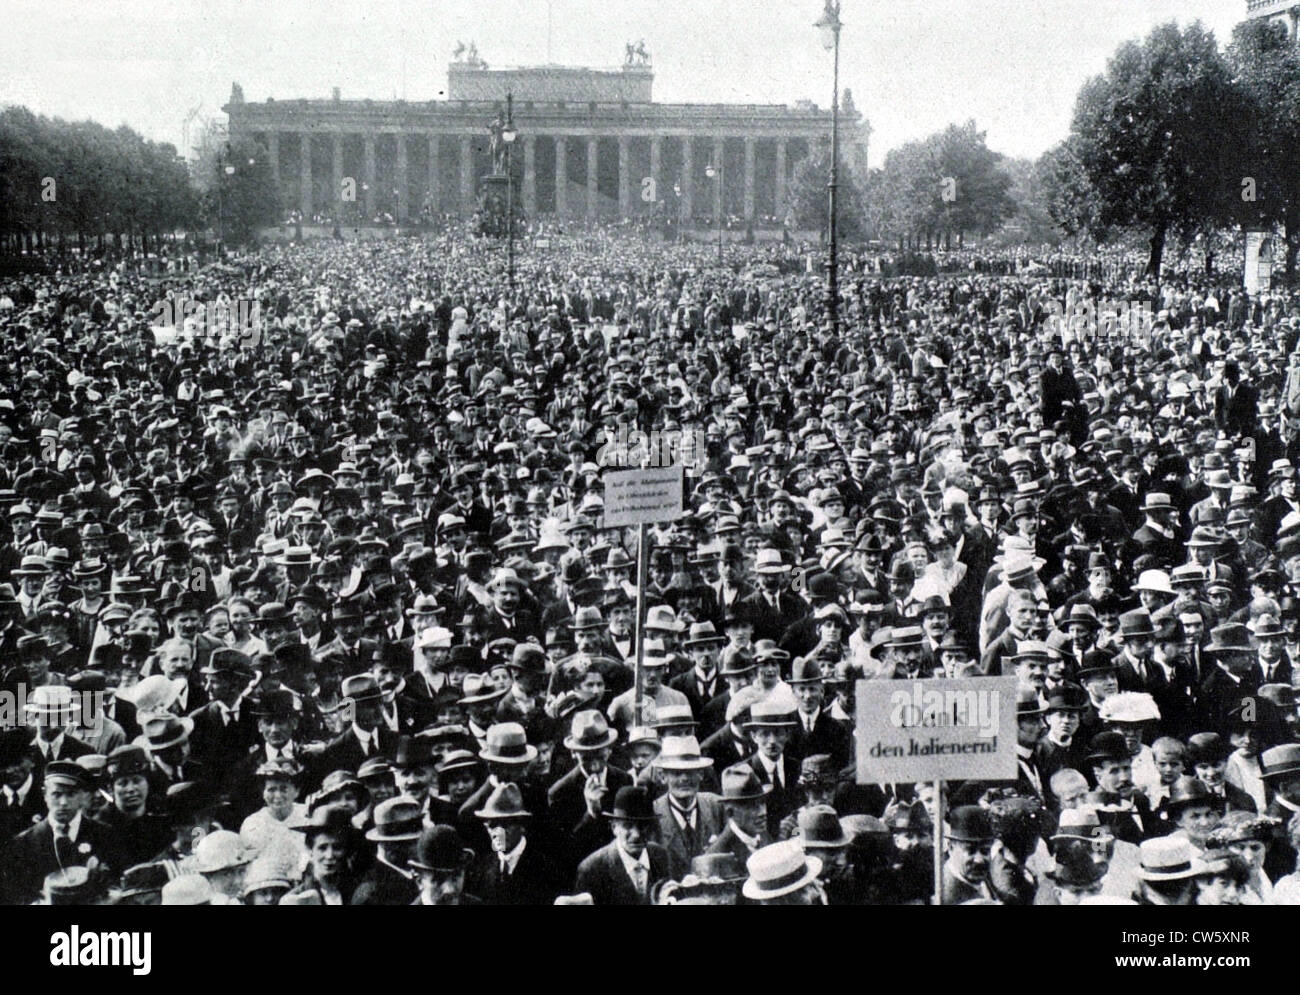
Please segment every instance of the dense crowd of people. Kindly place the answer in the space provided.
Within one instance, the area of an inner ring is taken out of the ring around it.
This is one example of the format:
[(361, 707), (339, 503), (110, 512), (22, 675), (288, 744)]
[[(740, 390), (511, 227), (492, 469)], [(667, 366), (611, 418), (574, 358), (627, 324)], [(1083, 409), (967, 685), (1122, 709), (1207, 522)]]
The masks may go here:
[[(0, 900), (10, 904), (920, 904), (939, 891), (945, 904), (1300, 904), (1300, 723), (1294, 686), (1300, 681), (1299, 300), (1282, 292), (1253, 300), (1212, 276), (1150, 281), (1131, 268), (977, 267), (936, 276), (897, 276), (850, 261), (833, 322), (822, 272), (801, 265), (796, 245), (655, 244), (633, 232), (549, 233), (545, 248), (521, 246), (512, 282), (502, 249), (455, 228), (425, 238), (271, 246), (208, 265), (55, 268), (0, 283)], [(857, 783), (854, 714), (858, 680), (1015, 675), (1018, 779), (926, 785)], [(639, 689), (636, 531), (603, 527), (603, 472), (667, 461), (685, 466), (686, 506), (677, 521), (650, 529)], [(1095, 319), (1109, 304), (1144, 305), (1146, 320), (1118, 327)], [(947, 822), (938, 862), (931, 847), (937, 815)]]

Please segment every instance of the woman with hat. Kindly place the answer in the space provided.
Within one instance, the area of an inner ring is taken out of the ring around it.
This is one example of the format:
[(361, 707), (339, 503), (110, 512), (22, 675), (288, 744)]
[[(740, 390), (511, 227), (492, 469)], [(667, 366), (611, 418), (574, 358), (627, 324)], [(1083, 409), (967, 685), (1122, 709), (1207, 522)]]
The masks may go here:
[(308, 855), (308, 868), (301, 882), (281, 899), (281, 905), (347, 905), (356, 886), (360, 835), (352, 823), (353, 813), (343, 806), (324, 806), (316, 810), (309, 819), (293, 828), (303, 834)]
[(1258, 904), (1245, 901), (1250, 878), (1250, 870), (1245, 861), (1232, 852), (1224, 850), (1213, 850), (1193, 859), (1192, 886), (1189, 905), (1229, 905)]
[(1209, 834), (1220, 824), (1224, 809), (1222, 800), (1211, 792), (1199, 777), (1183, 776), (1176, 780), (1162, 806), (1161, 816), (1174, 828), (1170, 835), (1187, 840), (1197, 851), (1205, 850)]
[(1282, 820), (1240, 811), (1233, 811), (1225, 814), (1219, 826), (1209, 834), (1207, 856), (1227, 852), (1240, 859), (1248, 873), (1241, 887), (1241, 905), (1274, 905), (1274, 887), (1263, 867), (1265, 855), (1275, 833), (1282, 824)]
[(292, 850), (304, 861), (306, 857), (301, 835), (291, 832), (309, 821), (308, 805), (298, 802), (302, 770), (294, 760), (282, 759), (263, 763), (257, 769), (255, 775), (261, 786), (261, 793), (264, 805), (244, 819), (240, 825), (239, 834), (246, 844), (260, 852), (268, 851), (273, 841), (278, 841), (281, 850)]

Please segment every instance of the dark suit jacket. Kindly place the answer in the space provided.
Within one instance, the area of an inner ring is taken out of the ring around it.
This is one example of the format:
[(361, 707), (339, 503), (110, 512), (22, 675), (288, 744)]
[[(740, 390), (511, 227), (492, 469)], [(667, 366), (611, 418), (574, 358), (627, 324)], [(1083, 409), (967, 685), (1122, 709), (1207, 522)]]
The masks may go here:
[(247, 702), (241, 704), (238, 718), (228, 724), (223, 723), (220, 707), (216, 702), (209, 702), (191, 713), (189, 717), (194, 721), (194, 729), (191, 735), (191, 756), (204, 764), (222, 765), (230, 763), (234, 758), (242, 757), (257, 740), (258, 734), (256, 721)]
[[(784, 752), (781, 759), (785, 783), (784, 788), (775, 784), (767, 796), (768, 820), (768, 831), (773, 839), (779, 839), (779, 829), (781, 822), (786, 816), (800, 807), (803, 801), (802, 791), (798, 786), (800, 763)], [(771, 783), (765, 767), (755, 753), (745, 762), (754, 772), (760, 782), (766, 784)]]
[[(88, 744), (68, 733), (64, 733), (57, 757), (51, 758), (64, 761), (73, 760), (94, 753), (94, 749)], [(46, 756), (37, 745), (34, 734), (29, 750), (35, 764), (36, 775), (39, 780), (47, 762)]]
[[(734, 855), (742, 868), (752, 853), (745, 842), (733, 832), (724, 814), (723, 819), (723, 828), (715, 840), (708, 846), (704, 852), (712, 854), (723, 853), (730, 853)], [(759, 838), (759, 849), (775, 841), (765, 828)]]
[(659, 839), (669, 855), (675, 876), (680, 876), (688, 870), (692, 858), (705, 852), (726, 825), (726, 817), (723, 810), (720, 796), (707, 792), (698, 792), (697, 797), (696, 822), (693, 845), (670, 810), (671, 803), (667, 794), (661, 796), (654, 802), (654, 808), (659, 817)]
[(825, 707), (819, 713), (811, 734), (805, 730), (801, 716), (797, 716), (798, 725), (787, 744), (786, 753), (801, 760), (805, 757), (820, 754), (829, 754), (837, 770), (848, 766), (852, 759), (852, 735), (847, 726), (830, 716)]
[[(327, 745), (322, 756), (322, 767), (327, 770), (346, 770), (355, 772), (367, 756), (350, 726)], [(378, 728), (377, 751), (371, 755), (379, 754), (391, 758), (396, 748), (398, 736), (382, 725)]]
[[(549, 788), (547, 793), (550, 825), (562, 836), (572, 832), (587, 812), (584, 790), (586, 778), (579, 766), (575, 766)], [(632, 778), (626, 771), (607, 765), (606, 777), (607, 799), (611, 802), (618, 789), (632, 784)]]
[(660, 844), (646, 843), (650, 866), (647, 882), (647, 895), (639, 895), (617, 852), (617, 842), (612, 842), (589, 855), (579, 865), (574, 887), (576, 893), (591, 893), (595, 905), (651, 905), (649, 894), (656, 882), (671, 876), (671, 863), (667, 852)]
[(753, 742), (737, 740), (732, 731), (730, 725), (724, 723), (718, 730), (707, 737), (701, 745), (701, 755), (714, 760), (714, 771), (720, 771), (747, 760), (753, 751)]
[(726, 692), (727, 688), (725, 679), (719, 675), (715, 676), (713, 695), (701, 694), (699, 683), (693, 665), (691, 669), (668, 682), (670, 687), (686, 696), (691, 707), (692, 714), (698, 722), (702, 720), (706, 709), (710, 701), (715, 700), (719, 694)]
[(555, 860), (530, 838), (524, 837), (528, 840), (512, 875), (503, 874), (499, 857), (494, 851), (481, 857), (472, 873), (472, 891), (488, 905), (549, 906), (560, 891), (560, 878)]
[(1230, 399), (1228, 395), (1229, 386), (1225, 384), (1219, 387), (1215, 395), (1214, 404), (1216, 425), (1230, 435), (1241, 436), (1253, 436), (1258, 428), (1258, 392), (1252, 385), (1244, 382), (1238, 384)]
[(354, 905), (408, 905), (419, 898), (419, 887), (414, 878), (408, 877), (384, 862), (376, 860), (366, 873), (353, 891), (349, 904)]
[(46, 876), (67, 866), (86, 866), (91, 857), (97, 857), (109, 877), (120, 869), (113, 864), (113, 842), (106, 828), (83, 814), (76, 841), (72, 841), (67, 857), (62, 864), (56, 850), (54, 834), (47, 817), (14, 838), (5, 849), (0, 876), (0, 892), (6, 904), (30, 904), (41, 896)]
[(780, 591), (777, 600), (777, 607), (773, 608), (768, 602), (761, 591), (756, 591), (742, 602), (750, 613), (754, 621), (753, 640), (770, 639), (779, 642), (787, 629), (808, 614), (808, 604), (790, 591)]

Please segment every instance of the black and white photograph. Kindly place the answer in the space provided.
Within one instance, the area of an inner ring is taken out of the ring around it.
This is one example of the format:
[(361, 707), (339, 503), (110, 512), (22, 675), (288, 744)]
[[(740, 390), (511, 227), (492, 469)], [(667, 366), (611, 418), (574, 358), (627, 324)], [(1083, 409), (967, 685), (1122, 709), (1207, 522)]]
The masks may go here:
[[(8, 906), (1109, 905), (1111, 966), (1251, 967), (1248, 934), (1173, 932), (1145, 906), (1300, 904), (1300, 10), (1292, 0), (625, 0), (421, 0), (7, 2), (0, 71), (0, 904)], [(145, 962), (84, 924), (49, 939), (55, 967)]]

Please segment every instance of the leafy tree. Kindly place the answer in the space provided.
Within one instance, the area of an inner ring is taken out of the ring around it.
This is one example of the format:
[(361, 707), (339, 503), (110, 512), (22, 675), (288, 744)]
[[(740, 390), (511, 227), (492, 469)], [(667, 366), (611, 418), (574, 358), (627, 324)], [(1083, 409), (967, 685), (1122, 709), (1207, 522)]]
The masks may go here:
[(199, 138), (190, 171), (195, 184), (202, 194), (205, 218), (216, 233), (226, 241), (238, 243), (251, 240), (258, 228), (278, 222), (279, 205), (270, 170), (268, 151), (250, 138), (230, 139), (224, 127), (214, 121)]
[[(829, 230), (829, 206), (830, 152), (827, 148), (815, 150), (796, 165), (791, 181), (789, 196), (797, 228), (825, 231)], [(837, 236), (847, 240), (863, 238), (865, 213), (863, 192), (858, 179), (842, 157), (837, 174)]]
[(1101, 240), (1117, 229), (1141, 229), (1149, 236), (1149, 272), (1158, 277), (1166, 239), (1172, 231), (1184, 237), (1234, 221), (1239, 211), (1242, 169), (1239, 156), (1248, 130), (1249, 103), (1237, 86), (1212, 34), (1197, 22), (1181, 30), (1174, 22), (1156, 28), (1143, 43), (1127, 42), (1112, 56), (1105, 74), (1086, 81), (1078, 96), (1069, 139), (1051, 153), (1052, 216), (1070, 233), (1085, 231)]
[(1238, 208), (1243, 225), (1251, 227), (1283, 226), (1286, 240), (1285, 267), (1288, 280), (1294, 275), (1296, 258), (1300, 245), (1300, 51), (1282, 24), (1253, 19), (1238, 26), (1227, 54), (1237, 81), (1250, 102), (1249, 139), (1243, 151), (1241, 174), (1254, 182), (1253, 201), (1245, 187), (1240, 188)]

